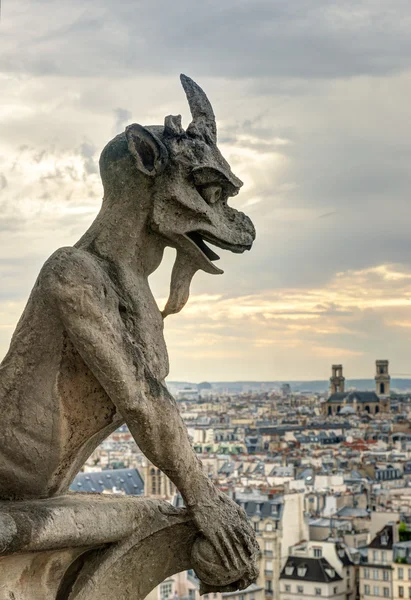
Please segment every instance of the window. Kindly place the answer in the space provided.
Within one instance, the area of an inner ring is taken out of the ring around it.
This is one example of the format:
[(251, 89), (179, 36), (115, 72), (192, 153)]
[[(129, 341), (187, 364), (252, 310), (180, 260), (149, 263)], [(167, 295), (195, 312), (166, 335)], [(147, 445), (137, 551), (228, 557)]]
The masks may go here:
[(334, 595), (336, 595), (338, 591), (338, 588), (336, 587), (334, 587), (333, 590)]
[(254, 522), (254, 529), (257, 533), (259, 530), (259, 524), (256, 520), (256, 522)]
[(273, 531), (273, 525), (270, 523), (269, 522), (266, 526), (266, 531), (270, 532)]
[(321, 588), (315, 588), (315, 594), (316, 596), (320, 596), (322, 592)]
[(409, 587), (408, 590), (408, 597), (411, 598), (411, 587)]
[(273, 542), (271, 541), (266, 541), (264, 547), (266, 552), (271, 553), (273, 552)]
[(285, 571), (286, 575), (291, 576), (293, 574), (294, 568), (292, 565), (291, 566), (287, 566), (285, 567)]
[(313, 550), (313, 556), (316, 558), (321, 558), (322, 556), (322, 548), (314, 547)]
[(194, 589), (189, 589), (188, 592), (188, 596), (189, 600), (195, 600), (196, 592), (196, 590)]
[(375, 596), (379, 596), (379, 588), (378, 586), (374, 586), (373, 589), (373, 595)]
[(402, 568), (398, 568), (398, 579), (401, 580), (404, 578), (404, 569)]
[(389, 597), (389, 589), (388, 587), (384, 587), (383, 589), (383, 593), (384, 597)]
[(388, 581), (389, 579), (389, 572), (387, 570), (383, 570), (383, 579), (384, 581)]
[(373, 551), (373, 560), (376, 561), (378, 560), (378, 553), (377, 551)]
[(307, 567), (304, 565), (298, 566), (297, 573), (299, 577), (303, 577), (305, 576), (307, 571)]
[(373, 578), (374, 580), (378, 580), (379, 578), (379, 573), (378, 569), (373, 569)]
[(368, 568), (365, 568), (364, 571), (364, 578), (366, 579), (370, 579), (370, 572)]
[(399, 586), (398, 589), (398, 596), (401, 598), (405, 597), (404, 596), (404, 588), (403, 586)]
[(381, 561), (384, 565), (386, 563), (387, 559), (387, 555), (386, 551), (382, 551), (381, 554)]
[(411, 569), (408, 569), (408, 579), (411, 580)]
[(370, 587), (369, 585), (365, 585), (364, 588), (364, 594), (366, 595), (370, 595)]
[(265, 571), (271, 572), (272, 574), (273, 568), (273, 561), (269, 560), (271, 561), (266, 561), (265, 566)]
[(297, 586), (297, 592), (298, 594), (302, 594), (304, 593), (304, 589), (303, 586)]
[(162, 600), (168, 599), (172, 594), (172, 584), (171, 582), (167, 582), (160, 585), (160, 595)]
[(287, 592), (291, 592), (291, 585), (285, 585), (285, 591)]

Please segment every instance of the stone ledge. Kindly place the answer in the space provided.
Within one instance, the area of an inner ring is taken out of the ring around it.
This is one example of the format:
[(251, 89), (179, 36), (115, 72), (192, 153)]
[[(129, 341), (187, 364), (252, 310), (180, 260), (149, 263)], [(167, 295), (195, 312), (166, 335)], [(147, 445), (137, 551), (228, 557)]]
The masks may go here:
[(0, 502), (0, 600), (111, 600), (142, 599), (159, 583), (172, 574), (191, 567), (191, 548), (197, 532), (186, 510), (174, 508), (166, 502), (147, 499), (87, 494), (70, 494), (56, 498), (21, 502)]

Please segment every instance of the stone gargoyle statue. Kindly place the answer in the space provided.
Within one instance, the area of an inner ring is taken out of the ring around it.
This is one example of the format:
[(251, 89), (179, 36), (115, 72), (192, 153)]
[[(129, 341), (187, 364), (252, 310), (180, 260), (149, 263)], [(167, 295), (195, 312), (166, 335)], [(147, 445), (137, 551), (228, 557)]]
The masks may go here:
[[(100, 212), (88, 230), (74, 246), (57, 249), (42, 268), (0, 368), (0, 600), (88, 600), (142, 598), (166, 577), (188, 568), (195, 568), (204, 592), (243, 589), (256, 579), (258, 546), (243, 510), (211, 484), (192, 448), (176, 404), (164, 383), (169, 367), (163, 332), (164, 317), (181, 310), (187, 301), (191, 280), (198, 269), (214, 274), (223, 272), (214, 264), (218, 257), (206, 242), (239, 254), (251, 248), (256, 233), (250, 218), (230, 206), (227, 199), (237, 194), (242, 184), (217, 148), (216, 123), (212, 107), (201, 87), (184, 75), (180, 76), (192, 114), (192, 122), (184, 131), (180, 116), (166, 116), (164, 126), (130, 125), (104, 147), (99, 164), (105, 194)], [(67, 492), (71, 482), (95, 447), (124, 422), (145, 455), (174, 482), (184, 498), (186, 509), (176, 509), (162, 500), (78, 494)], [(148, 284), (148, 277), (159, 265), (167, 245), (176, 249), (169, 299), (162, 313), (158, 308)]]

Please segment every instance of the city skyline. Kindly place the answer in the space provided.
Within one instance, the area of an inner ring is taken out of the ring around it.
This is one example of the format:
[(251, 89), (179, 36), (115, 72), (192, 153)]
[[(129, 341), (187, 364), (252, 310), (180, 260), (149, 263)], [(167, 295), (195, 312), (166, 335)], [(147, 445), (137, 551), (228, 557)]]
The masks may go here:
[[(383, 6), (369, 0), (340, 2), (337, 7), (327, 2), (301, 2), (296, 6), (262, 0), (241, 3), (212, 1), (193, 10), (186, 0), (172, 6), (162, 0), (137, 8), (130, 2), (52, 2), (19, 1), (3, 4), (0, 31), (0, 78), (2, 89), (0, 112), (0, 226), (3, 253), (0, 262), (0, 360), (3, 356), (42, 263), (57, 247), (74, 244), (99, 211), (102, 193), (97, 161), (103, 146), (129, 123), (162, 123), (166, 114), (182, 114), (185, 126), (190, 119), (178, 76), (181, 71), (193, 77), (207, 91), (217, 117), (220, 147), (245, 186), (232, 204), (252, 217), (258, 233), (253, 251), (240, 256), (222, 252), (220, 264), (226, 273), (218, 278), (201, 272), (194, 278), (191, 297), (183, 312), (164, 321), (170, 360), (170, 380), (274, 380), (327, 379), (330, 363), (343, 363), (351, 378), (372, 377), (375, 358), (389, 358), (393, 373), (410, 374), (411, 310), (410, 178), (411, 132), (408, 101), (411, 89), (411, 6), (402, 0)], [(162, 307), (168, 291), (173, 252), (169, 250), (159, 271), (152, 277), (153, 292)]]

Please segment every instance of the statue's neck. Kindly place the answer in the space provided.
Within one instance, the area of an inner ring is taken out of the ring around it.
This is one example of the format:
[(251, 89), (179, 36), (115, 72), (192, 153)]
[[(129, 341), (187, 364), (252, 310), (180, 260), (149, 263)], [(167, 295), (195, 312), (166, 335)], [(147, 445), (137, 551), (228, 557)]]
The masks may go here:
[(161, 237), (149, 230), (148, 221), (151, 210), (147, 208), (134, 197), (130, 202), (130, 197), (120, 198), (105, 197), (100, 211), (95, 220), (76, 245), (77, 247), (86, 249), (115, 264), (120, 268), (130, 270), (143, 277), (147, 277), (156, 270), (162, 260), (165, 244)]
[[(161, 262), (166, 244), (165, 240), (151, 230), (148, 225), (151, 212), (151, 205), (126, 189), (126, 193), (123, 197), (105, 196), (101, 210), (90, 227), (76, 245), (114, 264), (118, 273), (132, 272), (135, 276), (146, 282), (148, 287), (148, 276), (157, 269)], [(198, 267), (192, 264), (189, 259), (178, 251), (172, 274), (169, 299), (163, 312), (163, 316), (179, 312), (188, 300), (191, 281)]]

